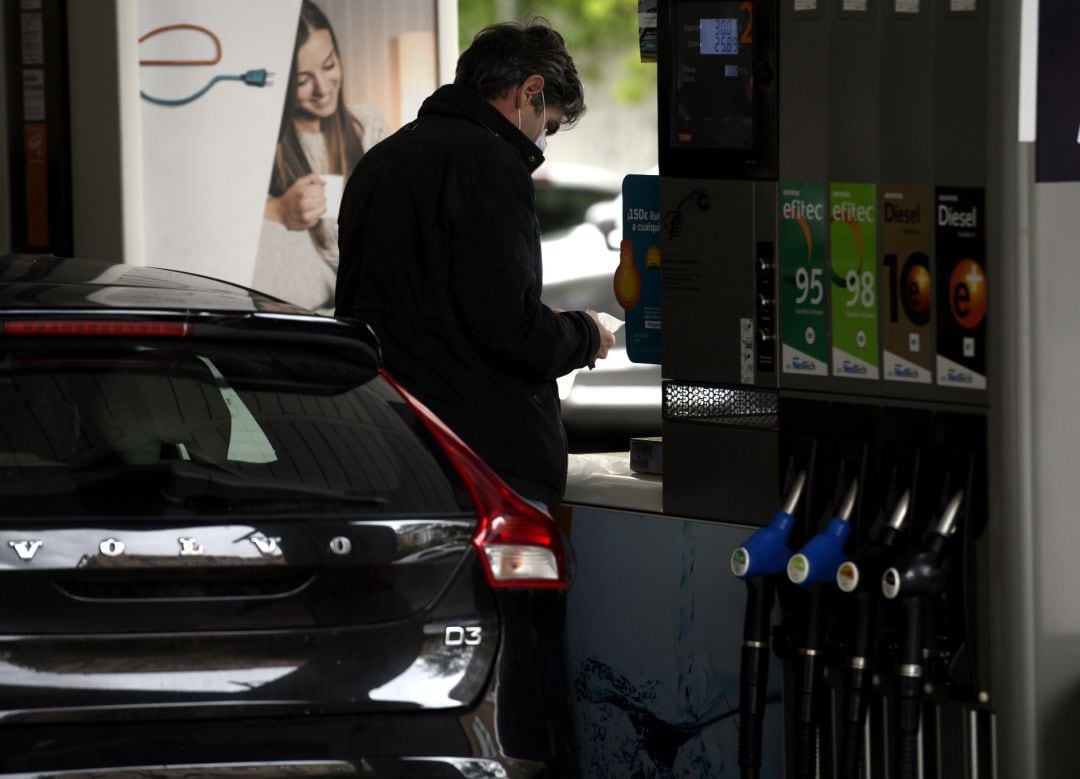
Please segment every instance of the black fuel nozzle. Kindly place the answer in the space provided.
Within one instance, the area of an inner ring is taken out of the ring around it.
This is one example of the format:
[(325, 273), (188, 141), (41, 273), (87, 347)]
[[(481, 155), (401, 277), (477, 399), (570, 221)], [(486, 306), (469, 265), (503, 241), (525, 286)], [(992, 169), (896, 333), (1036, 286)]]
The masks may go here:
[(845, 593), (876, 592), (878, 585), (884, 572), (894, 560), (896, 553), (896, 542), (908, 515), (910, 506), (910, 491), (905, 490), (895, 505), (888, 521), (881, 526), (868, 542), (858, 549), (852, 558), (842, 563), (837, 571), (836, 580), (839, 587)]
[(889, 518), (853, 556), (839, 567), (836, 577), (840, 590), (856, 598), (856, 617), (844, 668), (843, 719), (839, 772), (840, 779), (859, 779), (863, 729), (869, 703), (869, 681), (873, 672), (873, 647), (877, 624), (877, 600), (879, 596), (877, 588), (885, 569), (893, 563), (898, 550), (896, 542), (908, 515), (910, 506), (910, 491), (905, 490), (895, 505)]
[(955, 531), (964, 492), (959, 490), (948, 503), (937, 521), (924, 535), (918, 547), (910, 552), (897, 566), (886, 569), (882, 577), (882, 591), (886, 598), (901, 601), (905, 617), (905, 625), (898, 665), (897, 701), (898, 705), (897, 722), (899, 745), (897, 754), (899, 779), (914, 779), (919, 775), (917, 734), (919, 726), (923, 681), (924, 630), (923, 615), (925, 599), (944, 591), (948, 576), (943, 567), (944, 553), (949, 539)]
[(946, 544), (955, 531), (957, 518), (963, 499), (963, 491), (958, 491), (948, 503), (935, 524), (924, 535), (918, 548), (914, 549), (900, 564), (884, 571), (881, 582), (883, 594), (890, 600), (915, 598), (937, 593), (945, 588), (947, 576), (942, 566)]
[(763, 723), (767, 694), (768, 677), (770, 620), (775, 594), (775, 576), (783, 571), (790, 553), (787, 543), (795, 523), (794, 514), (806, 484), (806, 471), (799, 471), (782, 507), (774, 516), (770, 524), (758, 530), (732, 554), (731, 563), (732, 572), (747, 582), (747, 598), (741, 655), (739, 752), (738, 759), (743, 779), (757, 779), (760, 773)]

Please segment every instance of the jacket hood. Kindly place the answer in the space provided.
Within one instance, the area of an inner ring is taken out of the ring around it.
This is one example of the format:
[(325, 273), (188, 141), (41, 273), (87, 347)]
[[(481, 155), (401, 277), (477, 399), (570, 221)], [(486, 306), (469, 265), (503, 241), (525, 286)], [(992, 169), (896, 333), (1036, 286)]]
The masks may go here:
[(418, 113), (420, 119), (431, 116), (441, 116), (468, 120), (485, 127), (508, 143), (516, 150), (531, 173), (535, 171), (544, 161), (544, 157), (537, 146), (530, 140), (494, 106), (470, 90), (453, 84), (448, 84), (439, 88), (424, 101)]

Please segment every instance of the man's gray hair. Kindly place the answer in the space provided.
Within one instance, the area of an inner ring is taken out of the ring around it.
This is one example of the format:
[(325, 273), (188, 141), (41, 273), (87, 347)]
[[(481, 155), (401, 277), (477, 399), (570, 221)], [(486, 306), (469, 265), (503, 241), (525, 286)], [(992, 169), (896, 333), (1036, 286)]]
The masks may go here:
[[(564, 112), (563, 124), (572, 125), (585, 111), (583, 88), (577, 70), (561, 35), (549, 26), (544, 19), (537, 17), (523, 23), (505, 22), (491, 25), (478, 32), (470, 45), (458, 59), (454, 84), (474, 90), (482, 99), (489, 100), (502, 97), (534, 73), (544, 77), (543, 98), (548, 106), (560, 106)], [(542, 104), (539, 94), (533, 102), (537, 108)]]

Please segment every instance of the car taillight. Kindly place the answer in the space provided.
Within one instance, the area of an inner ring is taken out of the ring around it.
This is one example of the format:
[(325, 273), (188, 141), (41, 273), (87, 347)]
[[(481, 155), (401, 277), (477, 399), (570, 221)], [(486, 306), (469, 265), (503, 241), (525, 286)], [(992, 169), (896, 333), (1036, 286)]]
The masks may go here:
[(5, 335), (24, 336), (131, 336), (154, 337), (180, 337), (188, 335), (191, 331), (191, 324), (186, 322), (155, 321), (95, 320), (49, 320), (27, 319), (0, 322), (0, 333)]
[(386, 372), (380, 374), (403, 398), (446, 454), (462, 479), (473, 500), (479, 515), (479, 521), (473, 544), (480, 550), (488, 580), (495, 588), (566, 588), (567, 580), (564, 553), (558, 529), (551, 517), (530, 504), (507, 485), (448, 427), (431, 411), (402, 387)]

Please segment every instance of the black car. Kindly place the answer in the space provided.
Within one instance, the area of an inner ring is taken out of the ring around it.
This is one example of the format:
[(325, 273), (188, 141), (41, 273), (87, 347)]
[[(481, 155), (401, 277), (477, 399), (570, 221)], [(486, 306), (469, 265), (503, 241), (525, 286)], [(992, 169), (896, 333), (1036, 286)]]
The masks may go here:
[(445, 426), (381, 369), (377, 340), (363, 324), (314, 315), (238, 286), (175, 271), (45, 257), (0, 256), (0, 774), (109, 777), (160, 776), (564, 777), (577, 773), (563, 630), (569, 552), (554, 521), (519, 498)]

